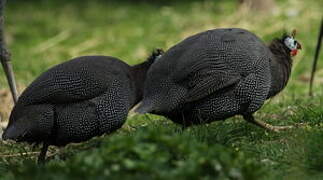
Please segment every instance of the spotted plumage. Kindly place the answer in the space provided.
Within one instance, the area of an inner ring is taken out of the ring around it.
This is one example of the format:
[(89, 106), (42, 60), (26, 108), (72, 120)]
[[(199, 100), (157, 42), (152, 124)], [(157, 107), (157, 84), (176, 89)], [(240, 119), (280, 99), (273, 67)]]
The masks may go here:
[(8, 126), (5, 130), (3, 136), (4, 139), (12, 139), (18, 141), (25, 141), (31, 143), (44, 143), (44, 153), (49, 145), (63, 146), (72, 142), (81, 142), (100, 135), (113, 132), (121, 127), (126, 119), (129, 109), (133, 107), (142, 97), (143, 82), (146, 77), (146, 72), (150, 66), (162, 52), (159, 50), (141, 64), (133, 66), (128, 65), (117, 58), (105, 56), (87, 56), (79, 57), (53, 67), (42, 74), (25, 89), (11, 113)]
[(166, 116), (175, 122), (186, 126), (197, 124), (209, 123), (218, 120), (222, 120), (237, 115), (243, 115), (246, 120), (259, 125), (260, 123), (252, 118), (252, 114), (258, 110), (263, 104), (266, 99), (276, 94), (284, 88), (288, 80), (291, 64), (290, 50), (284, 43), (285, 38), (294, 38), (289, 36), (285, 36), (272, 42), (271, 46), (267, 47), (257, 36), (247, 30), (236, 28), (231, 28), (227, 29), (215, 29), (200, 33), (187, 38), (169, 49), (157, 62), (153, 64), (148, 72), (144, 92), (144, 97), (143, 101), (136, 112), (144, 113), (148, 112)]

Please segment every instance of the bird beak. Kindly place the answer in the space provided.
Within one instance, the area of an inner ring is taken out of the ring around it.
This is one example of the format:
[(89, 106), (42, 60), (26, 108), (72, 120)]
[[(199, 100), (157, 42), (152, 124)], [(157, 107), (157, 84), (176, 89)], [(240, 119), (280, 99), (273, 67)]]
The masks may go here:
[(11, 63), (8, 59), (9, 57), (9, 53), (4, 50), (2, 50), (0, 57), (1, 62), (6, 75), (12, 95), (14, 102), (16, 103), (18, 99), (18, 94), (16, 84), (12, 67)]
[(297, 43), (297, 49), (300, 49), (301, 51), (302, 47), (300, 43), (299, 43)]

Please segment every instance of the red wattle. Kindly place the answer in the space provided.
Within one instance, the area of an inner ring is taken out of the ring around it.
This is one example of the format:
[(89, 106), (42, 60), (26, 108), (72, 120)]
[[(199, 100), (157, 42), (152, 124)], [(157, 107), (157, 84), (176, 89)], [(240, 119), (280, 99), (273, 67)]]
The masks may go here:
[(297, 49), (293, 49), (295, 50), (291, 50), (290, 54), (292, 55), (290, 56), (294, 56), (297, 55)]

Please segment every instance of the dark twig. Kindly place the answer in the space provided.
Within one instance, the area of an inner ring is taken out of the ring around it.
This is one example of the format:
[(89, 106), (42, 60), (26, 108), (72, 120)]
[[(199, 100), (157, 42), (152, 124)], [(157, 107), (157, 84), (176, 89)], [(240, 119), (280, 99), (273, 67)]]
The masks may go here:
[(312, 96), (312, 90), (314, 78), (315, 73), (317, 65), (317, 63), (319, 55), (321, 45), (323, 34), (323, 18), (322, 16), (321, 23), (320, 32), (318, 38), (315, 54), (312, 67), (310, 82), (309, 95)]
[(6, 75), (7, 79), (12, 95), (14, 102), (16, 103), (18, 99), (18, 92), (16, 86), (16, 84), (12, 67), (10, 60), (10, 54), (6, 47), (4, 36), (4, 19), (3, 12), (6, 0), (0, 0), (0, 60)]

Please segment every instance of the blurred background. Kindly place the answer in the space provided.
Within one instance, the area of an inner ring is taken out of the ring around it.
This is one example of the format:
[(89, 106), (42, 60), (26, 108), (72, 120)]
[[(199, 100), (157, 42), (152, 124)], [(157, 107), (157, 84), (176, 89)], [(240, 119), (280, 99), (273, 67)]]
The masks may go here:
[[(303, 49), (294, 60), (294, 65), (291, 79), (287, 88), (283, 93), (303, 95), (307, 92), (310, 72), (319, 29), (319, 24), (322, 17), (323, 0), (188, 0), (66, 0), (8, 0), (5, 11), (5, 36), (9, 50), (12, 54), (13, 67), (20, 92), (35, 78), (52, 66), (75, 57), (85, 55), (107, 55), (117, 57), (132, 65), (145, 60), (149, 53), (156, 47), (167, 49), (187, 37), (196, 33), (210, 29), (228, 27), (238, 27), (247, 29), (253, 32), (268, 43), (272, 38), (281, 36), (284, 31), (290, 32), (293, 28), (297, 29), (297, 40), (302, 43)], [(1, 121), (5, 121), (12, 106), (11, 99), (3, 70), (0, 70), (0, 111)], [(319, 61), (317, 75), (314, 89), (318, 92), (322, 91), (323, 77), (323, 63)]]

